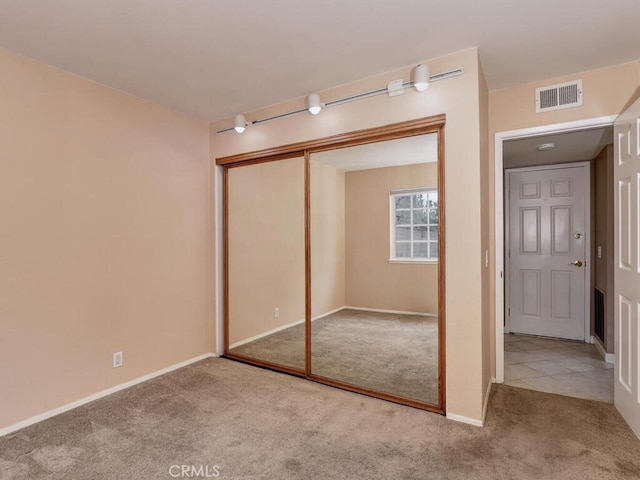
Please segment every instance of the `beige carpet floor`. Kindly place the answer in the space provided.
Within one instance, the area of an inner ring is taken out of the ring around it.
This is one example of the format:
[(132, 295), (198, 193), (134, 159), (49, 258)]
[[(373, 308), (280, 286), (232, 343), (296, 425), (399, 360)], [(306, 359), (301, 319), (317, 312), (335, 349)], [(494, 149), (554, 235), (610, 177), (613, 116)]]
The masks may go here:
[(616, 480), (640, 478), (640, 444), (612, 405), (499, 385), (493, 388), (485, 428), (478, 428), (451, 421), (439, 415), (324, 386), (298, 378), (223, 359), (208, 359), (94, 402), (9, 435), (0, 438), (0, 479), (5, 480), (99, 480), (103, 479), (144, 480), (172, 479), (172, 466), (209, 467), (208, 474), (219, 472), (219, 479), (338, 480), (353, 479), (454, 480), (536, 479)]
[[(432, 404), (438, 404), (438, 327), (437, 318), (413, 315), (403, 315), (345, 309), (312, 322), (311, 370), (313, 374), (386, 393)], [(232, 349), (230, 352), (304, 370), (304, 325), (300, 324)]]

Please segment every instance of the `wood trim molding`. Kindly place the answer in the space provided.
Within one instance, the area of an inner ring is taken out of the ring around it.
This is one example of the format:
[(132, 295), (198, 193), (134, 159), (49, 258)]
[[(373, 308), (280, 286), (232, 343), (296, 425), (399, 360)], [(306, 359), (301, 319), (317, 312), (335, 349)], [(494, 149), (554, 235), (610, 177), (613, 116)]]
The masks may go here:
[(439, 406), (416, 400), (409, 399), (404, 397), (350, 384), (345, 382), (311, 374), (306, 377), (308, 379), (316, 382), (357, 393), (366, 395), (372, 397), (377, 398), (412, 407), (437, 413), (444, 415), (445, 413), (444, 409)]
[(294, 150), (287, 152), (263, 156), (253, 156), (253, 154), (246, 154), (251, 156), (247, 158), (243, 158), (241, 161), (224, 162), (221, 160), (216, 162), (217, 165), (222, 165), (228, 168), (247, 166), (261, 163), (284, 160), (300, 157), (304, 156), (306, 150)]
[(257, 359), (252, 357), (247, 356), (234, 353), (225, 352), (223, 358), (229, 359), (271, 370), (287, 373), (298, 377), (307, 378), (304, 369), (300, 369)]
[(224, 353), (228, 353), (230, 340), (229, 337), (229, 245), (229, 220), (228, 197), (228, 169), (224, 168), (222, 173), (223, 177), (223, 245), (223, 264), (224, 286), (223, 292), (224, 332)]
[(312, 319), (311, 292), (312, 285), (311, 254), (311, 214), (310, 167), (310, 154), (308, 150), (304, 152), (304, 189), (305, 203), (304, 210), (305, 232), (305, 374), (307, 378), (311, 375), (311, 338), (312, 330), (311, 323)]
[(439, 131), (445, 122), (445, 114), (439, 115), (362, 130), (353, 131), (313, 140), (301, 142), (239, 154), (223, 157), (216, 159), (216, 165), (223, 165), (244, 164), (248, 162), (257, 163), (261, 161), (272, 161), (285, 159), (303, 155), (305, 150), (311, 152), (325, 151), (346, 146), (352, 146), (417, 135)]
[(445, 153), (444, 149), (445, 141), (444, 123), (442, 123), (438, 130), (438, 214), (438, 332), (438, 355), (439, 359), (438, 378), (438, 385), (439, 407), (443, 413), (446, 412), (446, 280), (446, 241), (445, 188)]

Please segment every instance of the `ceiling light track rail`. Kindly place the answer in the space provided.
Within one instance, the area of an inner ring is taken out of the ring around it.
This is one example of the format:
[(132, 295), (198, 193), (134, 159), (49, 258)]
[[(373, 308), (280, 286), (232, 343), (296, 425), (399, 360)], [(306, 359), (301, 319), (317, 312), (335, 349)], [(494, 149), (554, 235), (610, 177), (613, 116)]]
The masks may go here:
[(299, 114), (308, 112), (307, 111), (306, 107), (305, 109), (301, 109), (269, 117), (257, 120), (251, 122), (251, 125), (257, 125), (274, 120), (276, 120)]
[(462, 75), (464, 72), (462, 68), (458, 68), (453, 70), (430, 76), (430, 81), (432, 82), (449, 78)]
[[(323, 103), (319, 102), (318, 94), (311, 94), (307, 99), (308, 108), (300, 109), (264, 118), (251, 121), (247, 121), (243, 115), (237, 115), (234, 120), (235, 126), (217, 131), (216, 134), (221, 134), (233, 131), (240, 133), (245, 129), (241, 126), (253, 126), (272, 121), (308, 112), (315, 114), (319, 113), (320, 109), (336, 106), (388, 93), (392, 97), (391, 82), (389, 86), (349, 96)], [(424, 65), (418, 65), (414, 71), (413, 80), (402, 83), (402, 90), (413, 87), (420, 91), (425, 91), (429, 83), (461, 75), (464, 73), (462, 68), (452, 70), (433, 75), (429, 75), (428, 68)]]

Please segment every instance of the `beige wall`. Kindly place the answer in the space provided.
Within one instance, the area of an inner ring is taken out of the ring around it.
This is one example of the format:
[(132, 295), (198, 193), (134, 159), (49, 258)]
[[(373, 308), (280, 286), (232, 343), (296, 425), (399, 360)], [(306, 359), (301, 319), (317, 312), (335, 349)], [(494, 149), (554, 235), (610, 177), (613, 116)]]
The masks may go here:
[(345, 306), (345, 173), (327, 165), (311, 160), (310, 165), (311, 225), (311, 254), (312, 318), (322, 315)]
[[(231, 119), (211, 124), (211, 159), (228, 155), (245, 152), (418, 118), (445, 113), (447, 117), (445, 143), (447, 246), (446, 269), (447, 273), (446, 330), (446, 397), (448, 413), (476, 420), (482, 417), (484, 384), (483, 369), (481, 246), (481, 191), (478, 59), (476, 48), (426, 61), (433, 74), (460, 68), (464, 69), (463, 75), (432, 83), (426, 92), (407, 91), (404, 95), (391, 98), (383, 95), (326, 109), (316, 116), (304, 114), (289, 117), (248, 128), (241, 136), (233, 132), (217, 135), (216, 131), (231, 126)], [(326, 102), (349, 95), (379, 88), (398, 78), (409, 79), (412, 66), (322, 92), (322, 99)], [(305, 98), (297, 98), (279, 105), (246, 114), (248, 121), (302, 108)]]
[[(545, 80), (537, 82), (489, 92), (489, 173), (490, 209), (490, 276), (491, 282), (489, 294), (491, 301), (490, 315), (492, 332), (495, 327), (495, 271), (494, 267), (495, 251), (495, 202), (494, 198), (495, 186), (495, 133), (502, 132), (615, 115), (619, 114), (636, 95), (640, 85), (640, 61), (632, 62)], [(583, 79), (583, 106), (535, 114), (535, 89), (541, 87), (573, 80)], [(495, 344), (491, 345), (491, 373), (495, 376)]]
[[(490, 129), (492, 133), (579, 120), (619, 114), (639, 87), (640, 75), (640, 61), (629, 63), (568, 75), (490, 92)], [(540, 113), (535, 113), (535, 88), (571, 81), (578, 79), (583, 79), (583, 106)]]
[[(116, 91), (0, 50), (0, 243), (0, 428), (213, 350), (213, 323), (211, 319), (208, 154), (208, 125)], [(124, 367), (112, 369), (112, 352), (124, 351)]]
[[(228, 175), (229, 266), (229, 341), (230, 345), (304, 319), (305, 313), (305, 251), (304, 228), (304, 158), (296, 158), (275, 162), (264, 163), (230, 169)], [(274, 316), (275, 307), (279, 308), (279, 318)]]
[(390, 229), (389, 192), (393, 189), (428, 187), (437, 187), (437, 162), (346, 172), (346, 305), (355, 307), (425, 313), (438, 315), (438, 264), (411, 264), (389, 263), (390, 251)]
[[(606, 311), (605, 330), (605, 349), (612, 354), (614, 350), (614, 293), (613, 289), (614, 281), (614, 227), (613, 146), (609, 145), (603, 149), (594, 160), (594, 216), (593, 220), (595, 233), (594, 237), (592, 254), (594, 269), (594, 286), (605, 292)], [(597, 246), (601, 246), (601, 258), (597, 258)]]

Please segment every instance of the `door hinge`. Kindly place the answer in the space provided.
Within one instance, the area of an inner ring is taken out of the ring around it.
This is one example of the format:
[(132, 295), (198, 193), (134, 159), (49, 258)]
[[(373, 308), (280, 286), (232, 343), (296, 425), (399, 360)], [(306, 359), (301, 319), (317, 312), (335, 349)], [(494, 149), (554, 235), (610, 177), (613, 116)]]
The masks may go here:
[(508, 309), (508, 315), (510, 318), (511, 311), (510, 306)]

